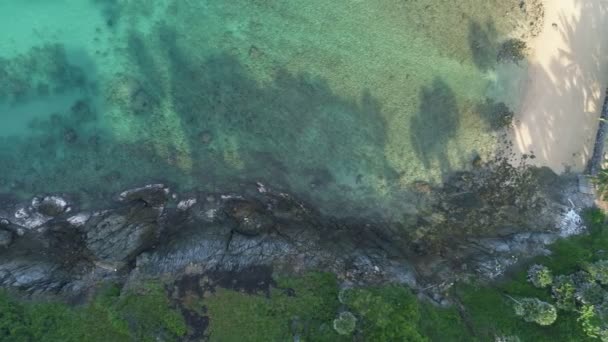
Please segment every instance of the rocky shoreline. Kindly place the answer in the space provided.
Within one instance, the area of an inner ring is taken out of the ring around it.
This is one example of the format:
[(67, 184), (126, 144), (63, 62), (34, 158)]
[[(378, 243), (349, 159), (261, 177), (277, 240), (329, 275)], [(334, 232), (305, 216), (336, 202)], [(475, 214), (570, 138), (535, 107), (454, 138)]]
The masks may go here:
[(22, 203), (7, 196), (0, 198), (0, 286), (33, 295), (58, 295), (69, 298), (82, 297), (102, 281), (112, 280), (126, 283), (155, 278), (169, 279), (177, 282), (184, 277), (219, 272), (239, 273), (258, 268), (293, 274), (319, 269), (334, 272), (345, 287), (390, 283), (405, 284), (440, 304), (450, 304), (441, 294), (456, 281), (473, 277), (493, 280), (519, 260), (548, 252), (545, 246), (561, 237), (583, 232), (578, 211), (593, 204), (593, 197), (578, 191), (577, 178), (573, 175), (557, 176), (547, 169), (513, 168), (507, 163), (497, 162), (490, 165), (479, 165), (474, 171), (455, 174), (439, 189), (424, 182), (411, 185), (418, 193), (414, 211), (396, 223), (327, 218), (313, 208), (289, 194), (276, 191), (260, 182), (245, 186), (241, 193), (175, 193), (165, 184), (153, 184), (124, 191), (114, 198), (115, 206), (92, 211), (79, 211), (77, 200), (67, 195), (58, 194), (38, 196), (28, 203)]

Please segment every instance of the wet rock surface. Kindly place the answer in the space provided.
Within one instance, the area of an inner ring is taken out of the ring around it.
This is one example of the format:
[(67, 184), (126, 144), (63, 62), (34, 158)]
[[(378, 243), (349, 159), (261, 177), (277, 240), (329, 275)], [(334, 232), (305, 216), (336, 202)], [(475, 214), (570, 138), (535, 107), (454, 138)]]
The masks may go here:
[(162, 184), (151, 184), (143, 187), (127, 190), (123, 192), (118, 196), (118, 200), (122, 202), (126, 202), (141, 201), (150, 206), (155, 207), (163, 205), (169, 200), (169, 188)]
[(37, 201), (35, 205), (36, 209), (42, 214), (47, 216), (54, 217), (61, 215), (69, 209), (68, 204), (66, 200), (58, 196), (46, 196), (41, 200)]
[(576, 177), (559, 177), (544, 169), (515, 168), (505, 163), (480, 161), (474, 171), (455, 174), (439, 189), (429, 184), (415, 183), (413, 187), (416, 197), (409, 212), (398, 222), (384, 222), (338, 219), (322, 216), (313, 208), (287, 194), (258, 183), (244, 187), (241, 193), (213, 193), (191, 192), (183, 195), (172, 194), (164, 184), (155, 184), (124, 191), (115, 197), (115, 208), (90, 212), (71, 212), (76, 205), (58, 196), (39, 196), (28, 204), (9, 199), (3, 200), (0, 214), (0, 286), (20, 288), (32, 293), (56, 293), (76, 295), (104, 279), (132, 280), (142, 278), (168, 276), (178, 280), (186, 273), (200, 277), (216, 272), (240, 273), (258, 267), (296, 274), (313, 269), (334, 272), (342, 282), (350, 286), (397, 282), (428, 292), (430, 298), (442, 304), (445, 300), (440, 294), (455, 281), (472, 277), (496, 279), (511, 265), (523, 258), (548, 253), (546, 246), (559, 238), (564, 221), (592, 203), (592, 197), (578, 192)]
[(7, 247), (11, 244), (13, 237), (12, 238), (12, 233), (9, 231), (0, 229), (0, 247)]
[(154, 208), (149, 207), (144, 203), (135, 202), (132, 206), (104, 212), (97, 213), (86, 223), (82, 229), (85, 235), (85, 239), (86, 245), (93, 255), (100, 260), (110, 262), (127, 262), (131, 261), (143, 250), (150, 247), (156, 240), (158, 236), (160, 228), (158, 222), (160, 211)]

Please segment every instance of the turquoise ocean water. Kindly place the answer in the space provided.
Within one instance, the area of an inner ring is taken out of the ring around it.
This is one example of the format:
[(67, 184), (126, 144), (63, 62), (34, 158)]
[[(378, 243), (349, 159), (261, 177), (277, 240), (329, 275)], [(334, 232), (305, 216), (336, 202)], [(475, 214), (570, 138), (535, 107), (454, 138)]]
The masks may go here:
[(53, 191), (73, 194), (90, 203), (126, 187), (157, 181), (167, 182), (179, 190), (229, 190), (257, 182), (293, 193), (324, 211), (339, 216), (365, 215), (374, 212), (396, 219), (408, 208), (408, 191), (414, 181), (440, 182), (448, 173), (467, 168), (475, 154), (487, 156), (496, 149), (498, 138), (486, 108), (503, 101), (516, 111), (519, 97), (517, 81), (525, 72), (525, 63), (499, 63), (496, 56), (501, 42), (525, 34), (526, 19), (518, 0), (375, 0), (229, 0), (3, 0), (0, 6), (0, 192), (25, 197)]

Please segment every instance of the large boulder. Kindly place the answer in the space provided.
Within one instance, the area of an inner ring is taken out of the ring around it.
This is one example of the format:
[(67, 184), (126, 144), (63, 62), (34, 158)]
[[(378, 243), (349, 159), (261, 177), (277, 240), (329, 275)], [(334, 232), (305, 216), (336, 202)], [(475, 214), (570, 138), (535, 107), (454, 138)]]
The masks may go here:
[(33, 207), (37, 209), (37, 211), (43, 215), (53, 217), (59, 216), (69, 210), (68, 203), (65, 199), (58, 196), (46, 196), (40, 200), (33, 201)]
[(93, 215), (82, 228), (85, 234), (85, 242), (88, 249), (92, 252), (94, 256), (100, 260), (110, 262), (128, 262), (134, 259), (139, 253), (153, 245), (157, 238), (160, 230), (158, 222), (160, 210), (148, 206), (144, 203), (136, 203), (131, 206), (109, 211), (100, 212)]
[(274, 218), (271, 212), (265, 209), (262, 204), (254, 200), (232, 199), (225, 204), (225, 211), (228, 216), (236, 221), (237, 225), (235, 231), (241, 234), (249, 236), (254, 236), (269, 232), (275, 226)]

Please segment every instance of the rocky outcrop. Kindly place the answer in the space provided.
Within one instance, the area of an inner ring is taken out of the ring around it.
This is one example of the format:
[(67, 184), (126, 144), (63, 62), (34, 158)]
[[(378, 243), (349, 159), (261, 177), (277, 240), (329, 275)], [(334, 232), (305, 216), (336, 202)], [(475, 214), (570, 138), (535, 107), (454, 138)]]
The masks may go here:
[(127, 190), (121, 193), (118, 197), (118, 201), (123, 202), (127, 202), (142, 201), (147, 205), (153, 207), (159, 207), (165, 205), (169, 199), (169, 195), (170, 191), (169, 188), (162, 184), (151, 184), (143, 187)]
[(0, 247), (7, 247), (12, 243), (13, 237), (11, 232), (7, 230), (1, 229), (0, 230)]
[(576, 179), (560, 178), (544, 170), (518, 170), (507, 165), (492, 168), (482, 167), (476, 171), (456, 174), (441, 188), (419, 183), (414, 186), (418, 196), (416, 210), (398, 222), (365, 222), (325, 217), (288, 194), (275, 191), (258, 183), (238, 193), (190, 193), (185, 196), (174, 194), (161, 183), (124, 191), (115, 197), (116, 208), (89, 212), (72, 212), (77, 206), (58, 196), (39, 196), (29, 203), (5, 200), (0, 211), (0, 265), (0, 286), (14, 287), (36, 293), (60, 293), (75, 295), (104, 279), (134, 279), (164, 276), (177, 276), (186, 270), (200, 274), (222, 271), (237, 272), (255, 267), (265, 267), (296, 273), (312, 269), (320, 269), (333, 272), (345, 283), (355, 285), (397, 282), (432, 293), (431, 297), (442, 304), (441, 290), (455, 281), (472, 276), (493, 279), (501, 275), (508, 266), (523, 258), (548, 252), (545, 246), (559, 238), (562, 225), (567, 225), (569, 233), (580, 221), (570, 220), (577, 215), (577, 209), (589, 204), (589, 198), (576, 192)]
[(58, 196), (46, 196), (41, 199), (37, 198), (33, 201), (32, 205), (39, 213), (48, 217), (56, 217), (70, 210), (66, 200)]
[(160, 230), (158, 219), (161, 211), (155, 208), (149, 207), (144, 203), (136, 202), (129, 206), (119, 209), (95, 213), (82, 228), (86, 245), (89, 251), (99, 260), (107, 262), (127, 263), (134, 260), (137, 255), (154, 244), (159, 236)]

